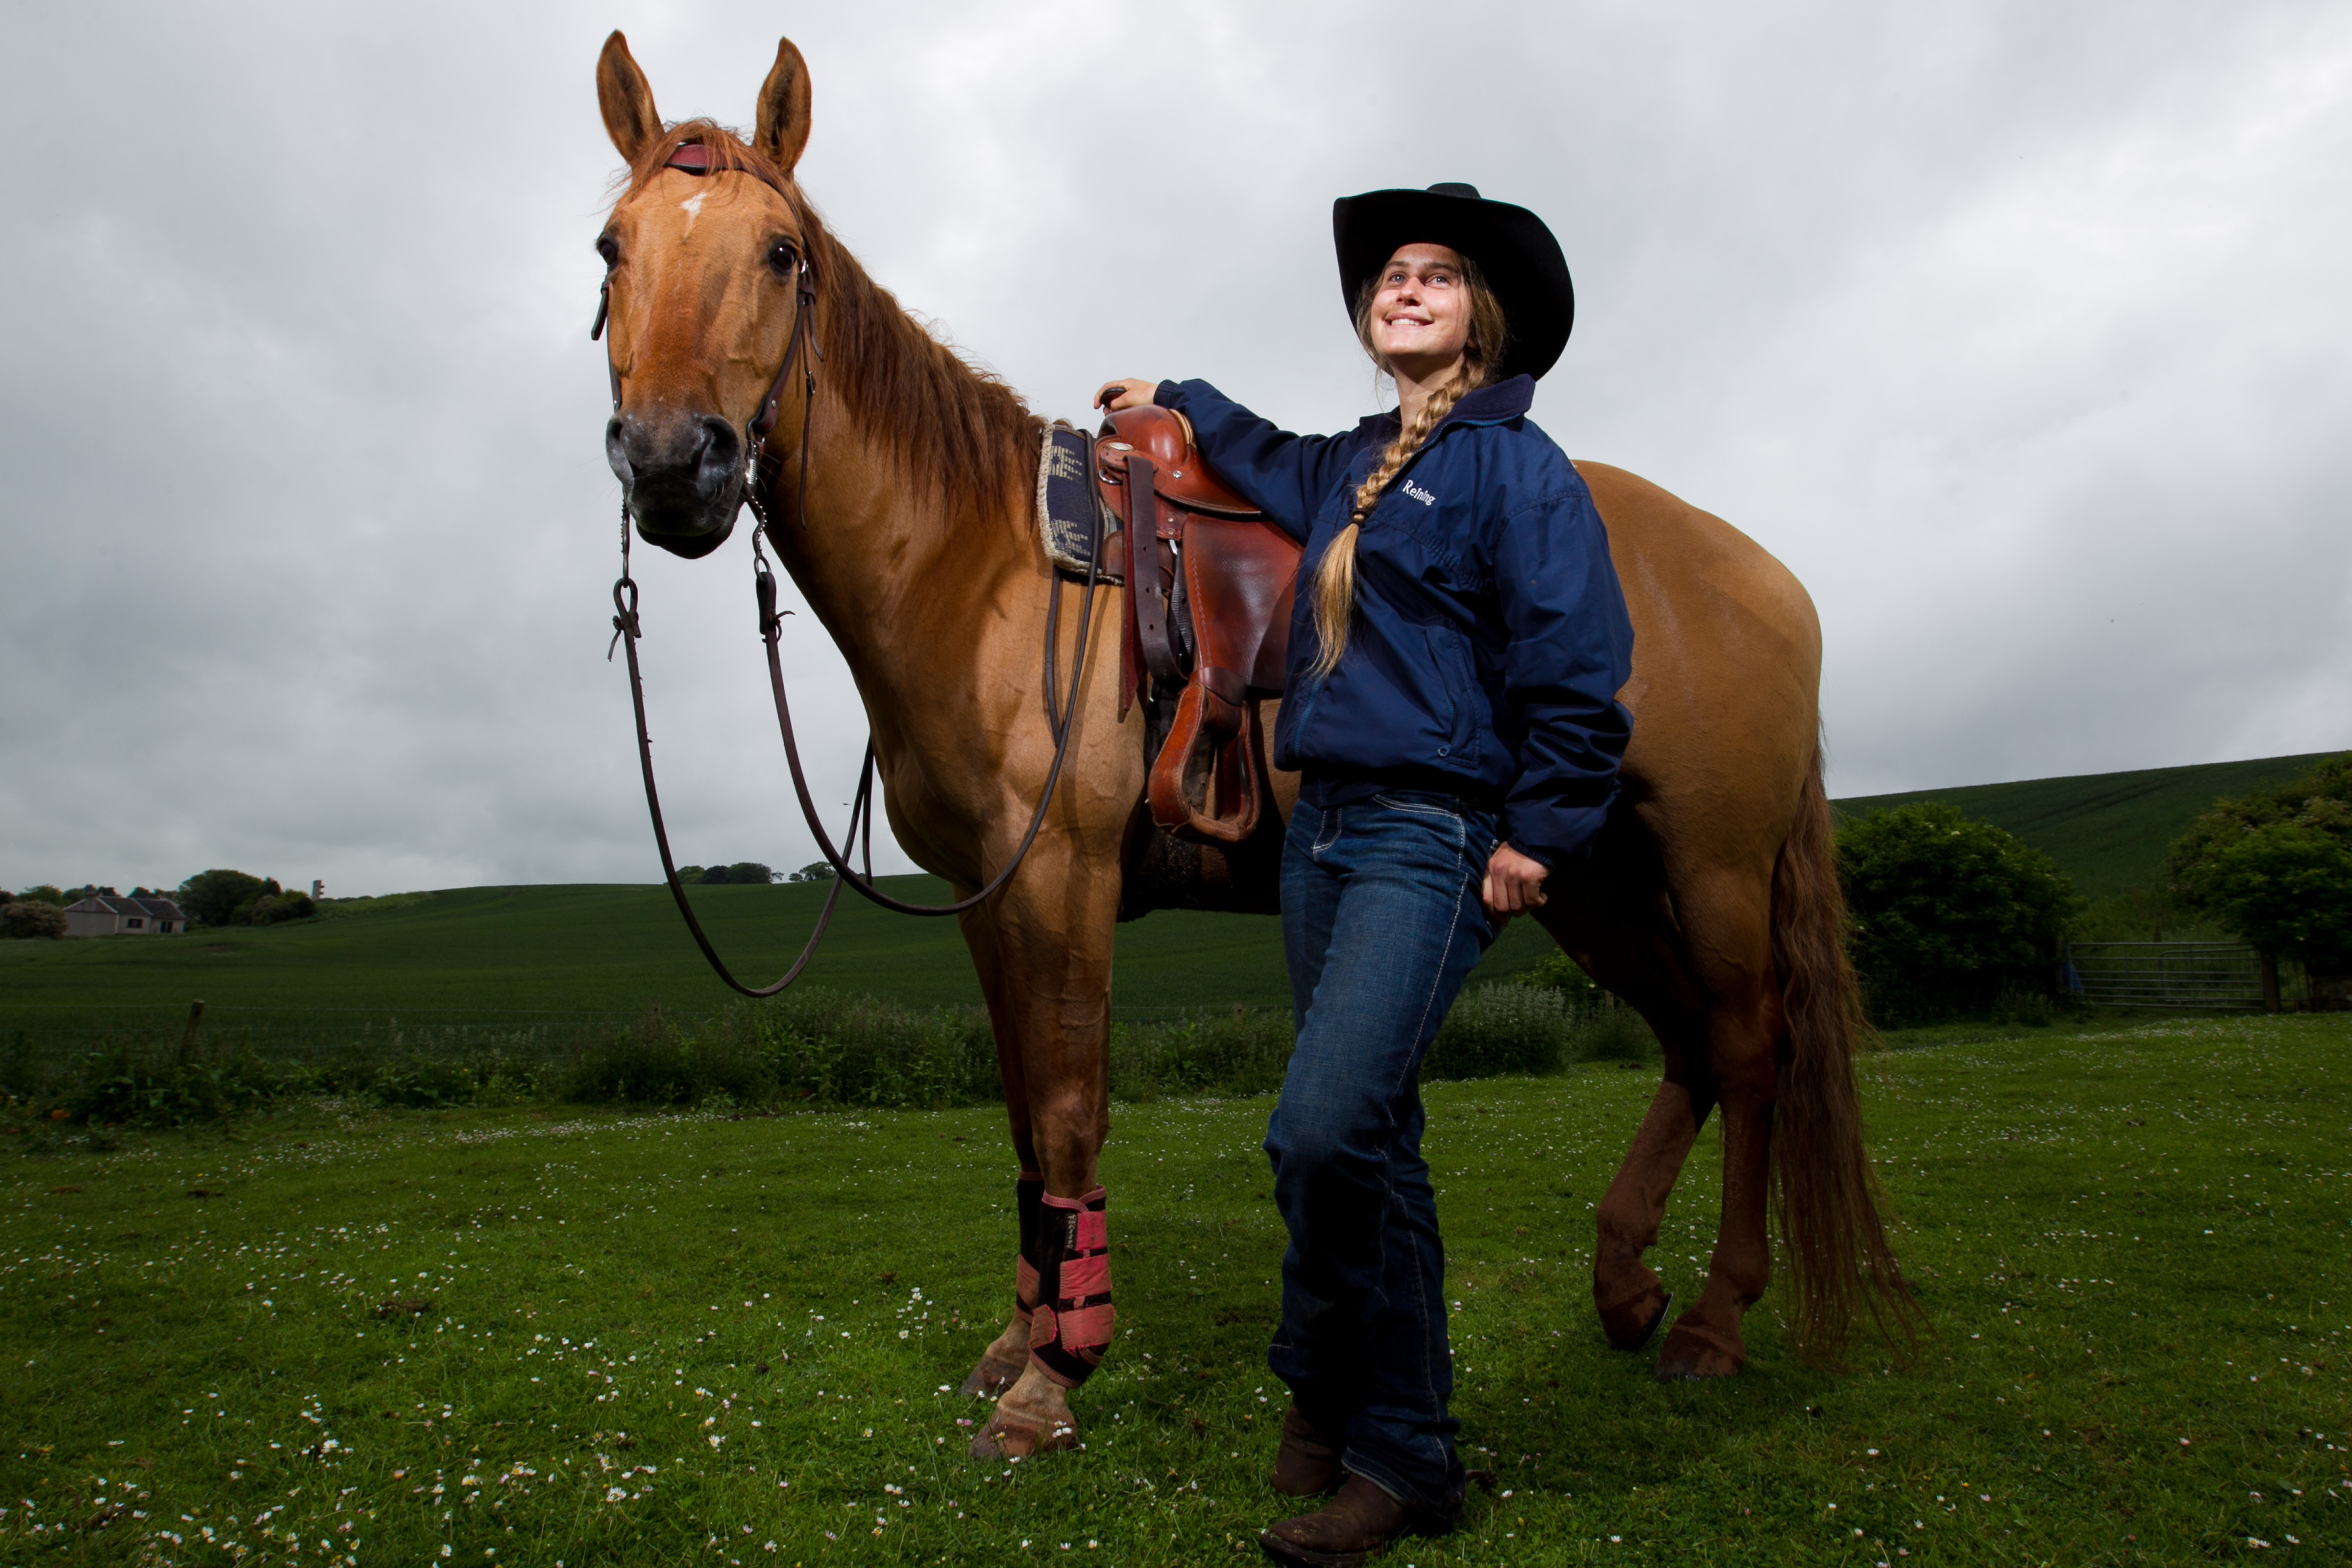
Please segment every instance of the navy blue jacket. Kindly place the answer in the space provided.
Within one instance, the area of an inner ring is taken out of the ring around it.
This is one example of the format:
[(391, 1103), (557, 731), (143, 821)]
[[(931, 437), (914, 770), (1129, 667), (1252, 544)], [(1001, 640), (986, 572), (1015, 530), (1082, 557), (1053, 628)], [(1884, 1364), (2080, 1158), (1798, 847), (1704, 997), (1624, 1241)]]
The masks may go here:
[(1377, 502), (1359, 537), (1354, 623), (1340, 664), (1320, 683), (1308, 674), (1319, 652), (1309, 589), (1322, 555), (1349, 520), (1355, 490), (1398, 426), (1395, 413), (1371, 416), (1344, 435), (1304, 437), (1281, 431), (1198, 380), (1160, 384), (1154, 400), (1188, 416), (1209, 465), (1305, 546), (1289, 637), (1289, 679), (1276, 733), (1276, 765), (1303, 772), (1311, 789), (1367, 784), (1444, 792), (1501, 811), (1504, 837), (1522, 852), (1552, 868), (1586, 853), (1615, 794), (1631, 718), (1615, 695), (1630, 677), (1633, 633), (1601, 522), (1582, 479), (1549, 437), (1527, 419), (1534, 382), (1522, 375), (1464, 396)]

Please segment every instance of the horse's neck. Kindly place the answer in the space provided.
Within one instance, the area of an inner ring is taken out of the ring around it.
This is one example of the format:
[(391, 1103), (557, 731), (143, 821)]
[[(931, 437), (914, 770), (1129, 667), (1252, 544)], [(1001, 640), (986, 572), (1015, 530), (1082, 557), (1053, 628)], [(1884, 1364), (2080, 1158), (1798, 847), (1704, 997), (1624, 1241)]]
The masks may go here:
[(809, 457), (805, 531), (802, 526), (791, 462), (767, 499), (780, 557), (843, 653), (872, 708), (885, 695), (914, 702), (937, 687), (940, 669), (971, 666), (994, 617), (976, 612), (993, 598), (994, 584), (1026, 563), (1018, 548), (1024, 538), (1008, 514), (1021, 498), (1008, 494), (986, 507), (984, 515), (964, 516), (940, 487), (916, 477), (887, 444), (857, 432), (830, 433), (821, 414)]

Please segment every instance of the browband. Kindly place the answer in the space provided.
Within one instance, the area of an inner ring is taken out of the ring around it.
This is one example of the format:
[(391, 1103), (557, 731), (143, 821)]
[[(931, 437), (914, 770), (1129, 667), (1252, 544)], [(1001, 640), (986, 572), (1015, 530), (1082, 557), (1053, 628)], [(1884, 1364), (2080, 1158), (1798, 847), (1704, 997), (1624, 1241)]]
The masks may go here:
[(758, 169), (721, 154), (715, 157), (709, 145), (697, 142), (681, 142), (674, 151), (664, 167), (702, 176), (727, 172), (740, 172), (768, 185), (797, 210), (791, 195), (781, 184)]

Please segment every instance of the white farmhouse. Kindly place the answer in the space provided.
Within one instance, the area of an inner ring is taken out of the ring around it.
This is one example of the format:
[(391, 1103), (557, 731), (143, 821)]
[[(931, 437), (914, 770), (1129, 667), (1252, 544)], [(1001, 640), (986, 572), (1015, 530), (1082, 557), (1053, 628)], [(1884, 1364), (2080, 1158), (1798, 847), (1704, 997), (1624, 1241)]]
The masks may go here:
[(186, 917), (174, 900), (158, 896), (124, 896), (104, 888), (66, 908), (67, 935), (76, 937), (123, 934), (182, 934), (186, 928)]

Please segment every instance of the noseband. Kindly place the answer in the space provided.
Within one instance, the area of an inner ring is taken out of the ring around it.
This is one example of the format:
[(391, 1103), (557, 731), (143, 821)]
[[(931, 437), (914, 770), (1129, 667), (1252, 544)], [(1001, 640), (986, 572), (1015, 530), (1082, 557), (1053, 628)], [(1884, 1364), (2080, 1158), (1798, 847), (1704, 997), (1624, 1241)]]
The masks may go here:
[[(823, 826), (800, 760), (781, 666), (779, 592), (760, 540), (771, 526), (763, 472), (767, 443), (795, 363), (803, 369), (803, 400), (794, 511), (801, 531), (806, 531), (805, 499), (816, 365), (824, 358), (814, 336), (814, 279), (805, 251), (793, 247), (794, 313), (785, 358), (746, 428), (742, 498), (756, 516), (752, 540), (755, 598), (781, 738), (803, 818), (836, 878), (800, 955), (781, 978), (767, 986), (748, 986), (730, 973), (698, 921), (676, 868), (658, 801), (637, 645), (643, 635), (638, 611), (639, 589), (630, 572), (631, 524), (625, 490), (621, 508), (622, 573), (614, 585), (614, 641), (625, 654), (648, 811), (668, 887), (696, 943), (723, 983), (748, 998), (772, 996), (793, 984), (810, 962), (825, 933), (844, 884), (885, 909), (917, 916), (954, 916), (983, 903), (1011, 880), (1042, 828), (1066, 758), (1086, 671), (1100, 552), (1098, 510), (1066, 703), (1058, 705), (1054, 692), (1061, 582), (1048, 563), (1049, 605), (1045, 634), (1045, 700), (1055, 748), (1047, 778), (1026, 831), (1004, 866), (975, 894), (945, 905), (918, 905), (892, 898), (875, 886), (871, 855), (875, 754), (869, 735), (844, 846), (860, 851), (865, 874), (855, 872)], [(729, 172), (745, 174), (771, 186), (800, 220), (800, 207), (793, 194), (761, 170), (735, 161), (700, 142), (683, 142), (664, 165), (701, 177)], [(599, 341), (608, 321), (611, 276), (607, 268), (590, 339)], [(620, 377), (607, 343), (607, 364), (614, 410), (622, 404)]]

